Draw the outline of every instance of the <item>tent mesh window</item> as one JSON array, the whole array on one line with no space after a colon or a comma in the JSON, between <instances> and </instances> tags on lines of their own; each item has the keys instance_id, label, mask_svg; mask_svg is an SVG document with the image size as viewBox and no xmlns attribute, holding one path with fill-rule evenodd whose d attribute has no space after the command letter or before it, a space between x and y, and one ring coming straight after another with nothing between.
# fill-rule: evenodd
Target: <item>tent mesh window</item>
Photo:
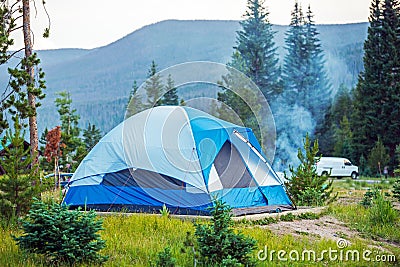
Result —
<instances>
[{"instance_id":1,"label":"tent mesh window","mask_svg":"<svg viewBox=\"0 0 400 267\"><path fill-rule=\"evenodd\" d=\"M232 145L228 140L224 144L215 159L214 165L219 176L223 188L239 188L254 187L255 185L252 178L241 157L236 147Z\"/></svg>"}]
</instances>

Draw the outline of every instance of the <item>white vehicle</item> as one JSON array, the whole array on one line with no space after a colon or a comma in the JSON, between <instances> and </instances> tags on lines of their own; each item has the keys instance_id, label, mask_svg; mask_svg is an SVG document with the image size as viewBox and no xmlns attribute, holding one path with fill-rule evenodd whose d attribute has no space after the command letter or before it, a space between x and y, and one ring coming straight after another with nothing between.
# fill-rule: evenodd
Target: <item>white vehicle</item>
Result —
<instances>
[{"instance_id":1,"label":"white vehicle","mask_svg":"<svg viewBox=\"0 0 400 267\"><path fill-rule=\"evenodd\" d=\"M326 175L330 174L331 177L339 177L337 178L346 177L350 177L353 179L357 179L359 175L358 167L352 164L349 160L345 158L333 157L321 157L319 162L316 163L318 176L319 175Z\"/></svg>"}]
</instances>

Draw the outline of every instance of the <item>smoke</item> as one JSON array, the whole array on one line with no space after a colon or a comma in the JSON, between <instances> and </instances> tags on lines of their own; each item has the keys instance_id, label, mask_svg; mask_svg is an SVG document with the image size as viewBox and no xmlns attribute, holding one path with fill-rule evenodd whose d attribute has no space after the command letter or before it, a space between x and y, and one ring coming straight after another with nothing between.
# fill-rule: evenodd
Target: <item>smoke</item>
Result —
<instances>
[{"instance_id":1,"label":"smoke","mask_svg":"<svg viewBox=\"0 0 400 267\"><path fill-rule=\"evenodd\" d=\"M276 171L288 171L289 165L295 167L300 163L297 157L298 149L303 147L303 139L307 133L311 133L315 130L316 123L310 111L306 110L304 107L297 104L291 105L288 104L284 97L280 96L271 106L273 111L277 130L277 135L276 144L277 150L274 165Z\"/></svg>"}]
</instances>

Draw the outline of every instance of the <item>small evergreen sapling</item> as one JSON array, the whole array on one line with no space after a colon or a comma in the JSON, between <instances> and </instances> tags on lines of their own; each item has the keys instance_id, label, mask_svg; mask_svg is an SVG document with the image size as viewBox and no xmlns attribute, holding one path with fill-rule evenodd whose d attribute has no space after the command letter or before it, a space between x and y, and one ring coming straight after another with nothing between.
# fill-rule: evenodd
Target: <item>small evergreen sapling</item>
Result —
<instances>
[{"instance_id":1,"label":"small evergreen sapling","mask_svg":"<svg viewBox=\"0 0 400 267\"><path fill-rule=\"evenodd\" d=\"M100 255L98 252L105 247L105 241L100 238L98 231L102 230L102 220L96 219L96 214L92 211L84 213L78 210L69 211L67 206L62 205L55 203L46 204L39 201L33 203L27 216L22 221L23 235L14 238L18 246L24 251L43 255L52 264L66 263L71 265L81 263L101 263L107 260L107 256Z\"/></svg>"},{"instance_id":2,"label":"small evergreen sapling","mask_svg":"<svg viewBox=\"0 0 400 267\"><path fill-rule=\"evenodd\" d=\"M300 161L300 165L296 169L292 166L290 166L290 171L292 174L290 178L285 177L290 181L286 185L289 193L297 204L298 205L304 205L308 206L313 205L319 206L336 199L336 196L331 196L333 188L333 181L328 181L329 176L325 175L319 176L316 169L316 164L321 157L317 157L318 151L318 140L315 140L312 146L308 133L303 141L303 145L304 152L299 147L297 156Z\"/></svg>"},{"instance_id":3,"label":"small evergreen sapling","mask_svg":"<svg viewBox=\"0 0 400 267\"><path fill-rule=\"evenodd\" d=\"M0 215L10 218L15 216L19 217L27 212L32 202L32 198L40 194L40 184L36 165L32 165L32 157L29 148L24 148L24 132L22 132L21 125L17 117L14 119L14 131L8 130L7 129L6 136L0 141L4 149L4 155L1 164L6 173L6 174L0 177Z\"/></svg>"},{"instance_id":4,"label":"small evergreen sapling","mask_svg":"<svg viewBox=\"0 0 400 267\"><path fill-rule=\"evenodd\" d=\"M399 202L400 200L400 179L397 179L393 185L393 188L392 193L393 197L397 199Z\"/></svg>"},{"instance_id":5,"label":"small evergreen sapling","mask_svg":"<svg viewBox=\"0 0 400 267\"><path fill-rule=\"evenodd\" d=\"M256 244L255 240L240 233L235 233L232 227L233 223L231 209L229 206L220 200L214 200L214 206L211 210L212 219L210 224L196 224L195 235L197 238L197 243L200 254L200 261L204 263L207 266L252 266L253 264L249 255L254 249Z\"/></svg>"},{"instance_id":6,"label":"small evergreen sapling","mask_svg":"<svg viewBox=\"0 0 400 267\"><path fill-rule=\"evenodd\" d=\"M176 259L172 256L171 249L168 247L165 248L165 249L157 254L157 258L156 265L158 267L174 267L176 264Z\"/></svg>"}]
</instances>

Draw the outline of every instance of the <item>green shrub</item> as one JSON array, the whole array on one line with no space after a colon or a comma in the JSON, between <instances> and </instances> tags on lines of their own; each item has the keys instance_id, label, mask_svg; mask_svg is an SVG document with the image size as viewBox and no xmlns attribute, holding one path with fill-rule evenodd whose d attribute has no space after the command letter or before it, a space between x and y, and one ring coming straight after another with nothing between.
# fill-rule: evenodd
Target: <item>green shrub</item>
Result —
<instances>
[{"instance_id":1,"label":"green shrub","mask_svg":"<svg viewBox=\"0 0 400 267\"><path fill-rule=\"evenodd\" d=\"M321 196L321 191L315 188L305 188L304 190L299 193L298 198L299 203L304 205L311 206L320 206L324 205L324 202L322 197Z\"/></svg>"},{"instance_id":2,"label":"green shrub","mask_svg":"<svg viewBox=\"0 0 400 267\"><path fill-rule=\"evenodd\" d=\"M195 224L195 235L197 239L197 243L200 254L200 261L207 266L252 266L253 264L249 255L255 248L256 242L255 240L240 233L235 233L232 227L233 223L231 210L230 207L220 200L214 200L214 206L211 211L212 218L211 223Z\"/></svg>"},{"instance_id":3,"label":"green shrub","mask_svg":"<svg viewBox=\"0 0 400 267\"><path fill-rule=\"evenodd\" d=\"M392 192L394 198L396 198L399 202L400 200L400 179L398 179L394 182Z\"/></svg>"},{"instance_id":4,"label":"green shrub","mask_svg":"<svg viewBox=\"0 0 400 267\"><path fill-rule=\"evenodd\" d=\"M169 247L166 247L165 249L157 254L157 258L156 265L158 267L174 267L176 264L176 259L173 257L172 256L171 251Z\"/></svg>"},{"instance_id":5,"label":"green shrub","mask_svg":"<svg viewBox=\"0 0 400 267\"><path fill-rule=\"evenodd\" d=\"M368 214L369 222L373 225L392 225L396 223L398 219L398 213L393 207L392 203L387 199L383 196L381 192L378 192L378 193L374 199L373 199L371 207L368 210Z\"/></svg>"},{"instance_id":6,"label":"green shrub","mask_svg":"<svg viewBox=\"0 0 400 267\"><path fill-rule=\"evenodd\" d=\"M0 176L0 215L5 219L10 219L19 217L27 213L32 202L33 197L39 196L41 191L38 172L38 166L33 163L33 157L31 156L29 148L24 148L24 138L25 132L17 117L14 121L14 131L10 129L6 131L6 135L1 139L1 144L4 149L4 155L2 158L1 164L7 174Z\"/></svg>"},{"instance_id":7,"label":"green shrub","mask_svg":"<svg viewBox=\"0 0 400 267\"><path fill-rule=\"evenodd\" d=\"M298 215L297 216L298 219L311 220L319 219L321 216L321 214L318 214L310 212L304 212L306 213L302 213Z\"/></svg>"},{"instance_id":8,"label":"green shrub","mask_svg":"<svg viewBox=\"0 0 400 267\"><path fill-rule=\"evenodd\" d=\"M251 224L258 225L267 225L278 222L279 221L275 218L271 217L265 217L265 218L258 220L254 221L250 221L253 223Z\"/></svg>"},{"instance_id":9,"label":"green shrub","mask_svg":"<svg viewBox=\"0 0 400 267\"><path fill-rule=\"evenodd\" d=\"M44 255L47 260L53 264L63 263L74 264L83 262L100 263L105 261L108 258L97 253L105 247L105 241L101 240L100 236L97 232L102 230L102 220L96 219L96 215L93 211L87 212L82 212L78 210L68 211L68 207L55 203L47 204L37 201L33 203L28 215L22 221L23 235L14 238L18 246L26 252Z\"/></svg>"},{"instance_id":10,"label":"green shrub","mask_svg":"<svg viewBox=\"0 0 400 267\"><path fill-rule=\"evenodd\" d=\"M290 213L289 213L285 215L281 215L280 218L281 221L294 221L296 218L296 216Z\"/></svg>"},{"instance_id":11,"label":"green shrub","mask_svg":"<svg viewBox=\"0 0 400 267\"><path fill-rule=\"evenodd\" d=\"M337 195L331 196L333 189L333 181L328 181L329 176L325 175L320 176L317 174L316 165L320 157L317 157L318 151L318 140L315 140L312 146L308 133L303 141L303 150L299 148L297 156L301 164L296 169L292 166L289 166L291 177L286 177L289 181L286 185L289 193L295 201L297 205L314 206L319 206L331 202L336 199Z\"/></svg>"},{"instance_id":12,"label":"green shrub","mask_svg":"<svg viewBox=\"0 0 400 267\"><path fill-rule=\"evenodd\" d=\"M361 200L360 204L365 207L370 207L372 204L374 199L376 199L379 193L379 190L375 188L375 189L372 190L368 189L368 190L364 195L362 201Z\"/></svg>"}]
</instances>

